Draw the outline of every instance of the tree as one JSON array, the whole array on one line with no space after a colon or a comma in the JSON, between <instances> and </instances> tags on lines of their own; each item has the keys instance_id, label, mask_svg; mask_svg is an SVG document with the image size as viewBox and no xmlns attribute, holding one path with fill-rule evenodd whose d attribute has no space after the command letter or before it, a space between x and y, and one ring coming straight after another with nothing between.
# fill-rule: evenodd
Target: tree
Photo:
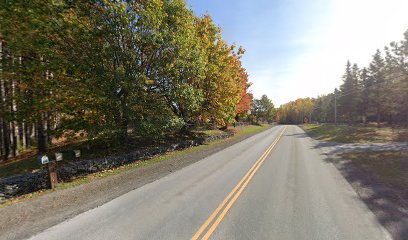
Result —
<instances>
[{"instance_id":1,"label":"tree","mask_svg":"<svg viewBox=\"0 0 408 240\"><path fill-rule=\"evenodd\" d=\"M358 71L359 72L358 66L354 63L352 67L350 62L348 61L346 65L346 69L343 78L343 83L340 87L339 107L344 118L350 123L356 122L357 117L357 105L359 101Z\"/></svg>"},{"instance_id":2,"label":"tree","mask_svg":"<svg viewBox=\"0 0 408 240\"><path fill-rule=\"evenodd\" d=\"M380 50L377 49L376 53L373 55L373 59L369 67L369 96L371 108L374 110L376 117L377 125L380 126L381 120L381 116L384 112L384 108L383 104L385 100L385 96L384 85L385 81L384 76L384 60L382 57Z\"/></svg>"},{"instance_id":3,"label":"tree","mask_svg":"<svg viewBox=\"0 0 408 240\"><path fill-rule=\"evenodd\" d=\"M248 93L247 90L247 89L249 86L249 84L247 84L247 87L246 86L241 94L241 98L237 105L236 110L236 116L237 122L240 118L244 118L248 116L248 112L249 113L251 108L251 104L253 100L252 98L253 98L252 94Z\"/></svg>"},{"instance_id":4,"label":"tree","mask_svg":"<svg viewBox=\"0 0 408 240\"><path fill-rule=\"evenodd\" d=\"M330 94L317 97L314 101L314 106L312 112L310 121L314 121L312 120L319 122L330 123L328 122L334 123L334 93L330 93Z\"/></svg>"},{"instance_id":5,"label":"tree","mask_svg":"<svg viewBox=\"0 0 408 240\"><path fill-rule=\"evenodd\" d=\"M272 122L274 120L275 116L275 110L274 105L270 99L265 95L262 95L261 99L257 100L256 98L254 101L252 112L252 113L256 118L257 122L262 121Z\"/></svg>"},{"instance_id":6,"label":"tree","mask_svg":"<svg viewBox=\"0 0 408 240\"><path fill-rule=\"evenodd\" d=\"M184 1L180 0L169 1L164 4L165 17L164 21L159 30L160 36L163 42L160 44L154 61L158 69L157 74L152 74L148 76L153 80L152 89L158 91L164 98L173 113L188 123L195 124L203 101L203 91L199 87L204 77L204 52L200 45L200 40L198 31L195 26L195 17L191 11L186 8Z\"/></svg>"},{"instance_id":7,"label":"tree","mask_svg":"<svg viewBox=\"0 0 408 240\"><path fill-rule=\"evenodd\" d=\"M376 121L379 127L382 121L391 124L399 124L408 122L408 85L408 30L404 35L404 40L397 42L392 42L384 48L384 58L380 50L376 51L371 62L368 67L364 67L360 70L358 65L347 62L342 84L340 87L340 94L335 88L335 92L324 96L321 96L314 100L313 115L318 121L325 122L336 122L333 114L336 110L335 103L336 99L338 100L339 116L350 123L357 122L360 118L364 124L370 121ZM281 106L278 111L278 121L284 123L300 123L303 114L301 98L293 102L290 102Z\"/></svg>"},{"instance_id":8,"label":"tree","mask_svg":"<svg viewBox=\"0 0 408 240\"><path fill-rule=\"evenodd\" d=\"M11 133L11 141L8 140L4 142L12 142L13 151L15 156L17 145L16 131L20 131L19 135L22 136L23 123L27 128L34 124L36 130L35 134L39 152L46 151L47 140L45 136L50 134L53 129L51 123L56 114L57 107L55 101L59 88L56 86L65 84L66 78L60 74L62 57L55 46L61 43L62 39L58 28L61 24L60 19L56 18L63 10L62 6L51 1L35 1L28 3L24 1L5 1L0 12L2 19L1 33L3 45L3 84L4 104L8 105L9 111L4 113L3 124L5 136Z\"/></svg>"},{"instance_id":9,"label":"tree","mask_svg":"<svg viewBox=\"0 0 408 240\"><path fill-rule=\"evenodd\" d=\"M290 124L298 124L305 123L305 119L307 119L307 121L310 121L310 117L315 108L315 104L313 99L309 98L301 98L294 101L281 105L277 112L277 120L279 123Z\"/></svg>"},{"instance_id":10,"label":"tree","mask_svg":"<svg viewBox=\"0 0 408 240\"><path fill-rule=\"evenodd\" d=\"M225 126L229 123L234 120L236 113L237 106L242 98L242 93L248 89L248 76L245 70L242 66L240 60L245 51L241 46L237 50L235 45L228 46L226 42L222 40L220 33L220 29L215 26L210 16L208 14L196 19L196 24L200 38L200 44L205 52L205 63L204 80L198 85L202 91L204 99L200 113L200 119L205 122L212 121L219 125Z\"/></svg>"},{"instance_id":11,"label":"tree","mask_svg":"<svg viewBox=\"0 0 408 240\"><path fill-rule=\"evenodd\" d=\"M94 1L15 1L2 1L0 12L1 21L0 36L0 153L6 159L11 155L18 155L18 149L28 148L34 141L40 153L44 153L54 137L59 137L65 134L76 135L80 133L92 140L101 139L115 143L128 143L128 135L154 137L180 130L188 130L188 126L211 121L225 127L238 115L248 111L250 102L248 74L240 62L245 50L241 47L226 44L221 35L221 29L216 27L209 15L198 17L188 8L183 0L119 1L98 0Z\"/></svg>"},{"instance_id":12,"label":"tree","mask_svg":"<svg viewBox=\"0 0 408 240\"><path fill-rule=\"evenodd\" d=\"M360 95L360 100L358 103L358 109L359 113L362 117L363 124L364 123L366 123L367 119L368 111L370 103L369 104L370 98L369 99L370 84L368 70L364 67L360 72L359 80L360 78L359 85L361 90Z\"/></svg>"},{"instance_id":13,"label":"tree","mask_svg":"<svg viewBox=\"0 0 408 240\"><path fill-rule=\"evenodd\" d=\"M404 34L404 39L400 44L399 48L396 48L397 56L399 56L400 61L399 62L400 68L402 73L401 74L398 78L399 89L401 90L399 94L400 98L399 97L401 109L400 114L403 115L403 118L406 123L408 123L408 104L406 104L408 101L408 63L407 65L408 59L408 29Z\"/></svg>"}]
</instances>

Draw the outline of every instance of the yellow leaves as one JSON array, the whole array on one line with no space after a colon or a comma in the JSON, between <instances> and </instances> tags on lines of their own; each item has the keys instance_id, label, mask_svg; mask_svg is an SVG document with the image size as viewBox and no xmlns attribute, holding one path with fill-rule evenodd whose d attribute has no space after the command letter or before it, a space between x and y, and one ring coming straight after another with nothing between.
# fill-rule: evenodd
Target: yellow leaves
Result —
<instances>
[{"instance_id":1,"label":"yellow leaves","mask_svg":"<svg viewBox=\"0 0 408 240\"><path fill-rule=\"evenodd\" d=\"M154 80L147 78L146 80L146 84L150 85L154 83Z\"/></svg>"},{"instance_id":2,"label":"yellow leaves","mask_svg":"<svg viewBox=\"0 0 408 240\"><path fill-rule=\"evenodd\" d=\"M309 114L313 111L314 105L314 100L310 98L301 98L294 101L284 104L278 109L277 116L277 120L281 123L302 123L305 116L309 116Z\"/></svg>"}]
</instances>

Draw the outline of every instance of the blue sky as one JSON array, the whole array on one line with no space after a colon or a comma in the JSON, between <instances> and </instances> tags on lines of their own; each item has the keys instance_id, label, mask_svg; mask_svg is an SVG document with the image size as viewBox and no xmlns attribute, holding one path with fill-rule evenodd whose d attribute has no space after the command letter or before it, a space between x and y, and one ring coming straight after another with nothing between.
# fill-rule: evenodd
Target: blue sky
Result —
<instances>
[{"instance_id":1,"label":"blue sky","mask_svg":"<svg viewBox=\"0 0 408 240\"><path fill-rule=\"evenodd\" d=\"M408 0L252 0L188 0L188 5L200 16L208 11L214 20L222 29L222 35L227 42L243 46L247 51L243 59L243 63L250 76L250 81L254 84L250 89L258 99L263 94L267 94L277 106L300 97L313 97L333 91L340 83L345 64L348 59L362 66L367 65L376 49L381 48L391 41L402 39L403 32L408 29Z\"/></svg>"}]
</instances>

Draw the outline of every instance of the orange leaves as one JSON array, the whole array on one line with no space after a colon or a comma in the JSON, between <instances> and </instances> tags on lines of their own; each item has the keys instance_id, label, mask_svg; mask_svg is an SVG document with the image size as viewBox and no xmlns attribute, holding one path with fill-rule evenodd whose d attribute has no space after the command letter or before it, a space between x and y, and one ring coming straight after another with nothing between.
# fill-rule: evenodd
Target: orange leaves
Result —
<instances>
[{"instance_id":1,"label":"orange leaves","mask_svg":"<svg viewBox=\"0 0 408 240\"><path fill-rule=\"evenodd\" d=\"M251 101L252 99L250 94L245 91L245 92L242 93L241 98L238 104L237 105L236 110L236 114L244 113L250 110Z\"/></svg>"}]
</instances>

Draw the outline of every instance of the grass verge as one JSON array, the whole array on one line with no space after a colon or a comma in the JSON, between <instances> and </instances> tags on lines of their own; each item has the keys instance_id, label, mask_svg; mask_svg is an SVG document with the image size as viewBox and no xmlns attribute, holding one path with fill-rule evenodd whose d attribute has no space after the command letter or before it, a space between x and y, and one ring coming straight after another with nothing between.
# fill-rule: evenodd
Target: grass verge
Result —
<instances>
[{"instance_id":1,"label":"grass verge","mask_svg":"<svg viewBox=\"0 0 408 240\"><path fill-rule=\"evenodd\" d=\"M305 131L313 137L319 140L336 142L343 143L367 143L390 142L399 142L408 141L408 127L394 127L384 126L380 128L370 125L366 126L362 125L348 126L350 125L314 124L300 125Z\"/></svg>"},{"instance_id":2,"label":"grass verge","mask_svg":"<svg viewBox=\"0 0 408 240\"><path fill-rule=\"evenodd\" d=\"M350 153L339 155L344 159L351 160L353 164L367 173L376 181L384 184L396 190L400 195L404 199L408 199L408 151L383 151L379 152Z\"/></svg>"},{"instance_id":3,"label":"grass verge","mask_svg":"<svg viewBox=\"0 0 408 240\"><path fill-rule=\"evenodd\" d=\"M107 170L77 178L69 182L63 182L58 184L55 190L46 189L37 191L29 194L24 195L11 199L7 200L0 204L0 208L19 202L24 200L31 199L59 190L71 188L103 178L122 173L126 171L143 167L156 163L174 158L181 157L188 154L194 154L195 152L204 151L216 145L226 142L232 141L242 136L247 135L254 134L268 129L271 125L254 126L256 125L251 125L247 126L239 127L231 129L232 131L237 133L232 137L225 139L218 140L210 143L189 148L182 150L171 152L156 156L150 159L138 161L133 163L116 168Z\"/></svg>"}]
</instances>

